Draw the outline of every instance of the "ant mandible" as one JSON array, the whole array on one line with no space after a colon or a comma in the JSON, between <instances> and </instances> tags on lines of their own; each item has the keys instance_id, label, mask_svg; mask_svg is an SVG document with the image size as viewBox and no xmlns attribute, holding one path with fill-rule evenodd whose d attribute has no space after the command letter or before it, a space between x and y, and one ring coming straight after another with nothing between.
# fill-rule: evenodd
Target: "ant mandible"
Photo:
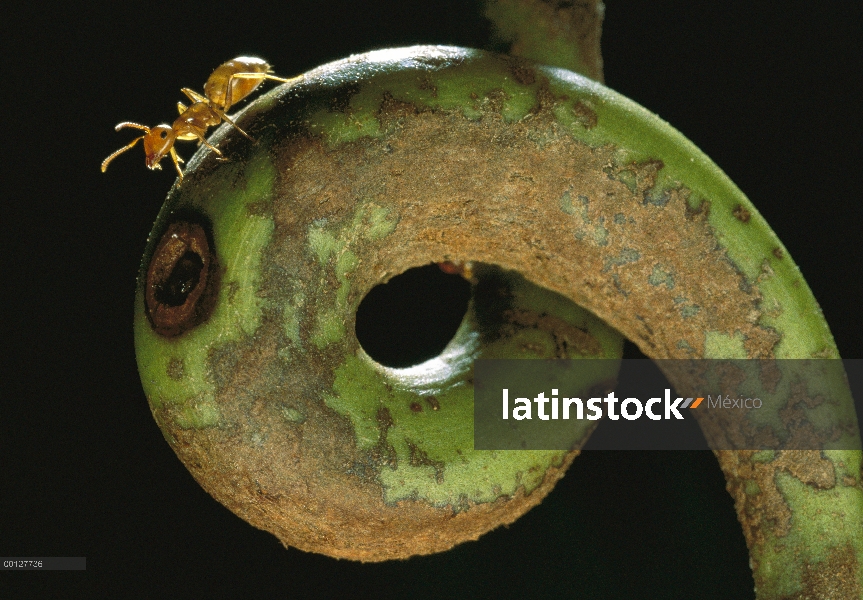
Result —
<instances>
[{"instance_id":1,"label":"ant mandible","mask_svg":"<svg viewBox=\"0 0 863 600\"><path fill-rule=\"evenodd\" d=\"M137 138L102 161L101 169L104 173L111 161L119 155L135 146L139 140L143 140L147 167L151 169L161 169L160 162L169 153L182 183L183 175L180 165L183 161L178 155L174 147L175 141L197 139L221 157L222 153L206 141L204 135L209 127L219 125L223 119L246 137L252 139L248 134L236 125L225 113L232 106L247 96L266 79L284 82L292 82L301 78L286 79L270 75L270 65L261 59L250 57L238 57L219 66L210 76L204 86L205 97L188 88L181 89L193 102L189 108L178 102L179 117L170 125L162 124L152 128L132 122L124 122L117 125L114 129L134 128L144 131L144 135Z\"/></svg>"}]
</instances>

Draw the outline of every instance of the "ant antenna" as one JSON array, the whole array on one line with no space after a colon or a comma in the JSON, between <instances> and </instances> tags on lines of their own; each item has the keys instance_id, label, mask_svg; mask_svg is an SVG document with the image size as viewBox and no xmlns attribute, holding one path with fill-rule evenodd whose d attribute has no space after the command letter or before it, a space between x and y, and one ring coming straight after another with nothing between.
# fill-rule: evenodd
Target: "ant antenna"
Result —
<instances>
[{"instance_id":1,"label":"ant antenna","mask_svg":"<svg viewBox=\"0 0 863 600\"><path fill-rule=\"evenodd\" d=\"M101 172L105 172L110 162L119 155L135 146L138 141L142 140L145 136L140 136L127 145L113 153L104 160L101 165ZM136 123L128 122L119 123L114 129L118 131L123 128L130 127L145 131L145 133L150 133L150 128Z\"/></svg>"}]
</instances>

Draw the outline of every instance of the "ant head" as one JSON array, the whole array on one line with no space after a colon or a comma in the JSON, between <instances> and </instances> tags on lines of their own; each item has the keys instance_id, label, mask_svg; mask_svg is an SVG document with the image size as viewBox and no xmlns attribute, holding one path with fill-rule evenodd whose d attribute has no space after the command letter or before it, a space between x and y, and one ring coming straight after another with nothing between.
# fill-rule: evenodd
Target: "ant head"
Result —
<instances>
[{"instance_id":1,"label":"ant head","mask_svg":"<svg viewBox=\"0 0 863 600\"><path fill-rule=\"evenodd\" d=\"M171 126L162 124L152 128L148 131L143 140L147 167L152 170L160 168L159 162L169 153L176 139L176 135Z\"/></svg>"}]
</instances>

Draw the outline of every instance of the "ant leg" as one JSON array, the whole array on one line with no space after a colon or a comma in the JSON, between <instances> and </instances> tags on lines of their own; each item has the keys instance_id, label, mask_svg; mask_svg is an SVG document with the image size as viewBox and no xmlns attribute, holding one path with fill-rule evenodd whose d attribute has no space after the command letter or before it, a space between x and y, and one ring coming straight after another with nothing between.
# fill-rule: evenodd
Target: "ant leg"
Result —
<instances>
[{"instance_id":1,"label":"ant leg","mask_svg":"<svg viewBox=\"0 0 863 600\"><path fill-rule=\"evenodd\" d=\"M211 106L218 116L225 121L231 125L244 136L248 139L254 143L257 143L254 139L236 124L233 120L228 117L226 113Z\"/></svg>"},{"instance_id":2,"label":"ant leg","mask_svg":"<svg viewBox=\"0 0 863 600\"><path fill-rule=\"evenodd\" d=\"M285 83L292 83L297 82L303 79L305 75L301 75L291 78L283 78L265 73L235 73L230 77L250 79L256 79L256 78L273 80Z\"/></svg>"},{"instance_id":3,"label":"ant leg","mask_svg":"<svg viewBox=\"0 0 863 600\"><path fill-rule=\"evenodd\" d=\"M184 162L178 155L174 147L171 147L170 152L171 157L174 165L178 173L179 178L179 182L182 183L183 179L183 173L179 163Z\"/></svg>"},{"instance_id":4,"label":"ant leg","mask_svg":"<svg viewBox=\"0 0 863 600\"><path fill-rule=\"evenodd\" d=\"M119 155L135 146L138 141L142 140L144 136L140 136L127 145L113 153L102 162L101 166L101 170L103 173L107 171L106 170L110 162Z\"/></svg>"},{"instance_id":5,"label":"ant leg","mask_svg":"<svg viewBox=\"0 0 863 600\"><path fill-rule=\"evenodd\" d=\"M223 154L217 148L213 146L208 142L206 140L203 135L197 134L201 144L205 145L218 155L220 158L224 159Z\"/></svg>"},{"instance_id":6,"label":"ant leg","mask_svg":"<svg viewBox=\"0 0 863 600\"><path fill-rule=\"evenodd\" d=\"M226 83L226 93L225 106L229 108L233 104L231 95L232 93L232 88L231 83L234 78L241 79L258 79L262 81L268 79L285 83L291 83L302 80L305 77L302 75L289 79L278 77L267 73L245 72L234 73L229 76Z\"/></svg>"},{"instance_id":7,"label":"ant leg","mask_svg":"<svg viewBox=\"0 0 863 600\"><path fill-rule=\"evenodd\" d=\"M265 73L241 72L243 73L235 73L230 76L227 81L227 88L225 106L228 107L232 106L232 100L231 96L232 88L231 83L234 78L241 79L259 79L261 83L264 79L268 79L285 83L293 83L304 79L304 75L302 75L289 79L282 78Z\"/></svg>"},{"instance_id":8,"label":"ant leg","mask_svg":"<svg viewBox=\"0 0 863 600\"><path fill-rule=\"evenodd\" d=\"M189 88L182 88L181 91L193 102L202 102L209 103L209 99L202 95Z\"/></svg>"},{"instance_id":9,"label":"ant leg","mask_svg":"<svg viewBox=\"0 0 863 600\"><path fill-rule=\"evenodd\" d=\"M228 78L226 83L225 90L225 97L224 106L226 111L233 105L232 94L233 89L232 86L232 82L236 74L231 74Z\"/></svg>"}]
</instances>

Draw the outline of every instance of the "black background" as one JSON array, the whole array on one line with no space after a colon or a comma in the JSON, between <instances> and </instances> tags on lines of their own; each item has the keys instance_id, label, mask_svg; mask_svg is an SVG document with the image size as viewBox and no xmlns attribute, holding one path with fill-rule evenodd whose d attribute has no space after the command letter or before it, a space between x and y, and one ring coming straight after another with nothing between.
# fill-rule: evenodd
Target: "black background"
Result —
<instances>
[{"instance_id":1,"label":"black background","mask_svg":"<svg viewBox=\"0 0 863 600\"><path fill-rule=\"evenodd\" d=\"M132 120L151 125L172 119L181 86L199 89L215 65L242 53L263 56L285 77L352 53L417 42L485 46L489 27L478 17L464 14L466 2L399 0L263 3L254 0L232 3L9 3L0 26L2 49L2 279L0 402L0 556L87 556L83 572L0 572L0 597L336 597L425 597L752 598L752 583L744 541L715 459L708 453L585 453L546 502L513 525L441 555L378 565L354 564L283 548L273 536L248 526L204 493L169 449L152 419L136 372L131 327L134 280L148 231L174 176L171 169L149 173L139 147L116 161L105 175L98 172L101 160L134 136L112 130L116 122ZM843 357L863 358L860 314L861 128L861 5L858 1L752 3L628 2L609 0L602 41L607 84L666 118L712 157L752 200L788 248L820 302ZM188 158L194 145L183 144L179 152Z\"/></svg>"}]
</instances>

